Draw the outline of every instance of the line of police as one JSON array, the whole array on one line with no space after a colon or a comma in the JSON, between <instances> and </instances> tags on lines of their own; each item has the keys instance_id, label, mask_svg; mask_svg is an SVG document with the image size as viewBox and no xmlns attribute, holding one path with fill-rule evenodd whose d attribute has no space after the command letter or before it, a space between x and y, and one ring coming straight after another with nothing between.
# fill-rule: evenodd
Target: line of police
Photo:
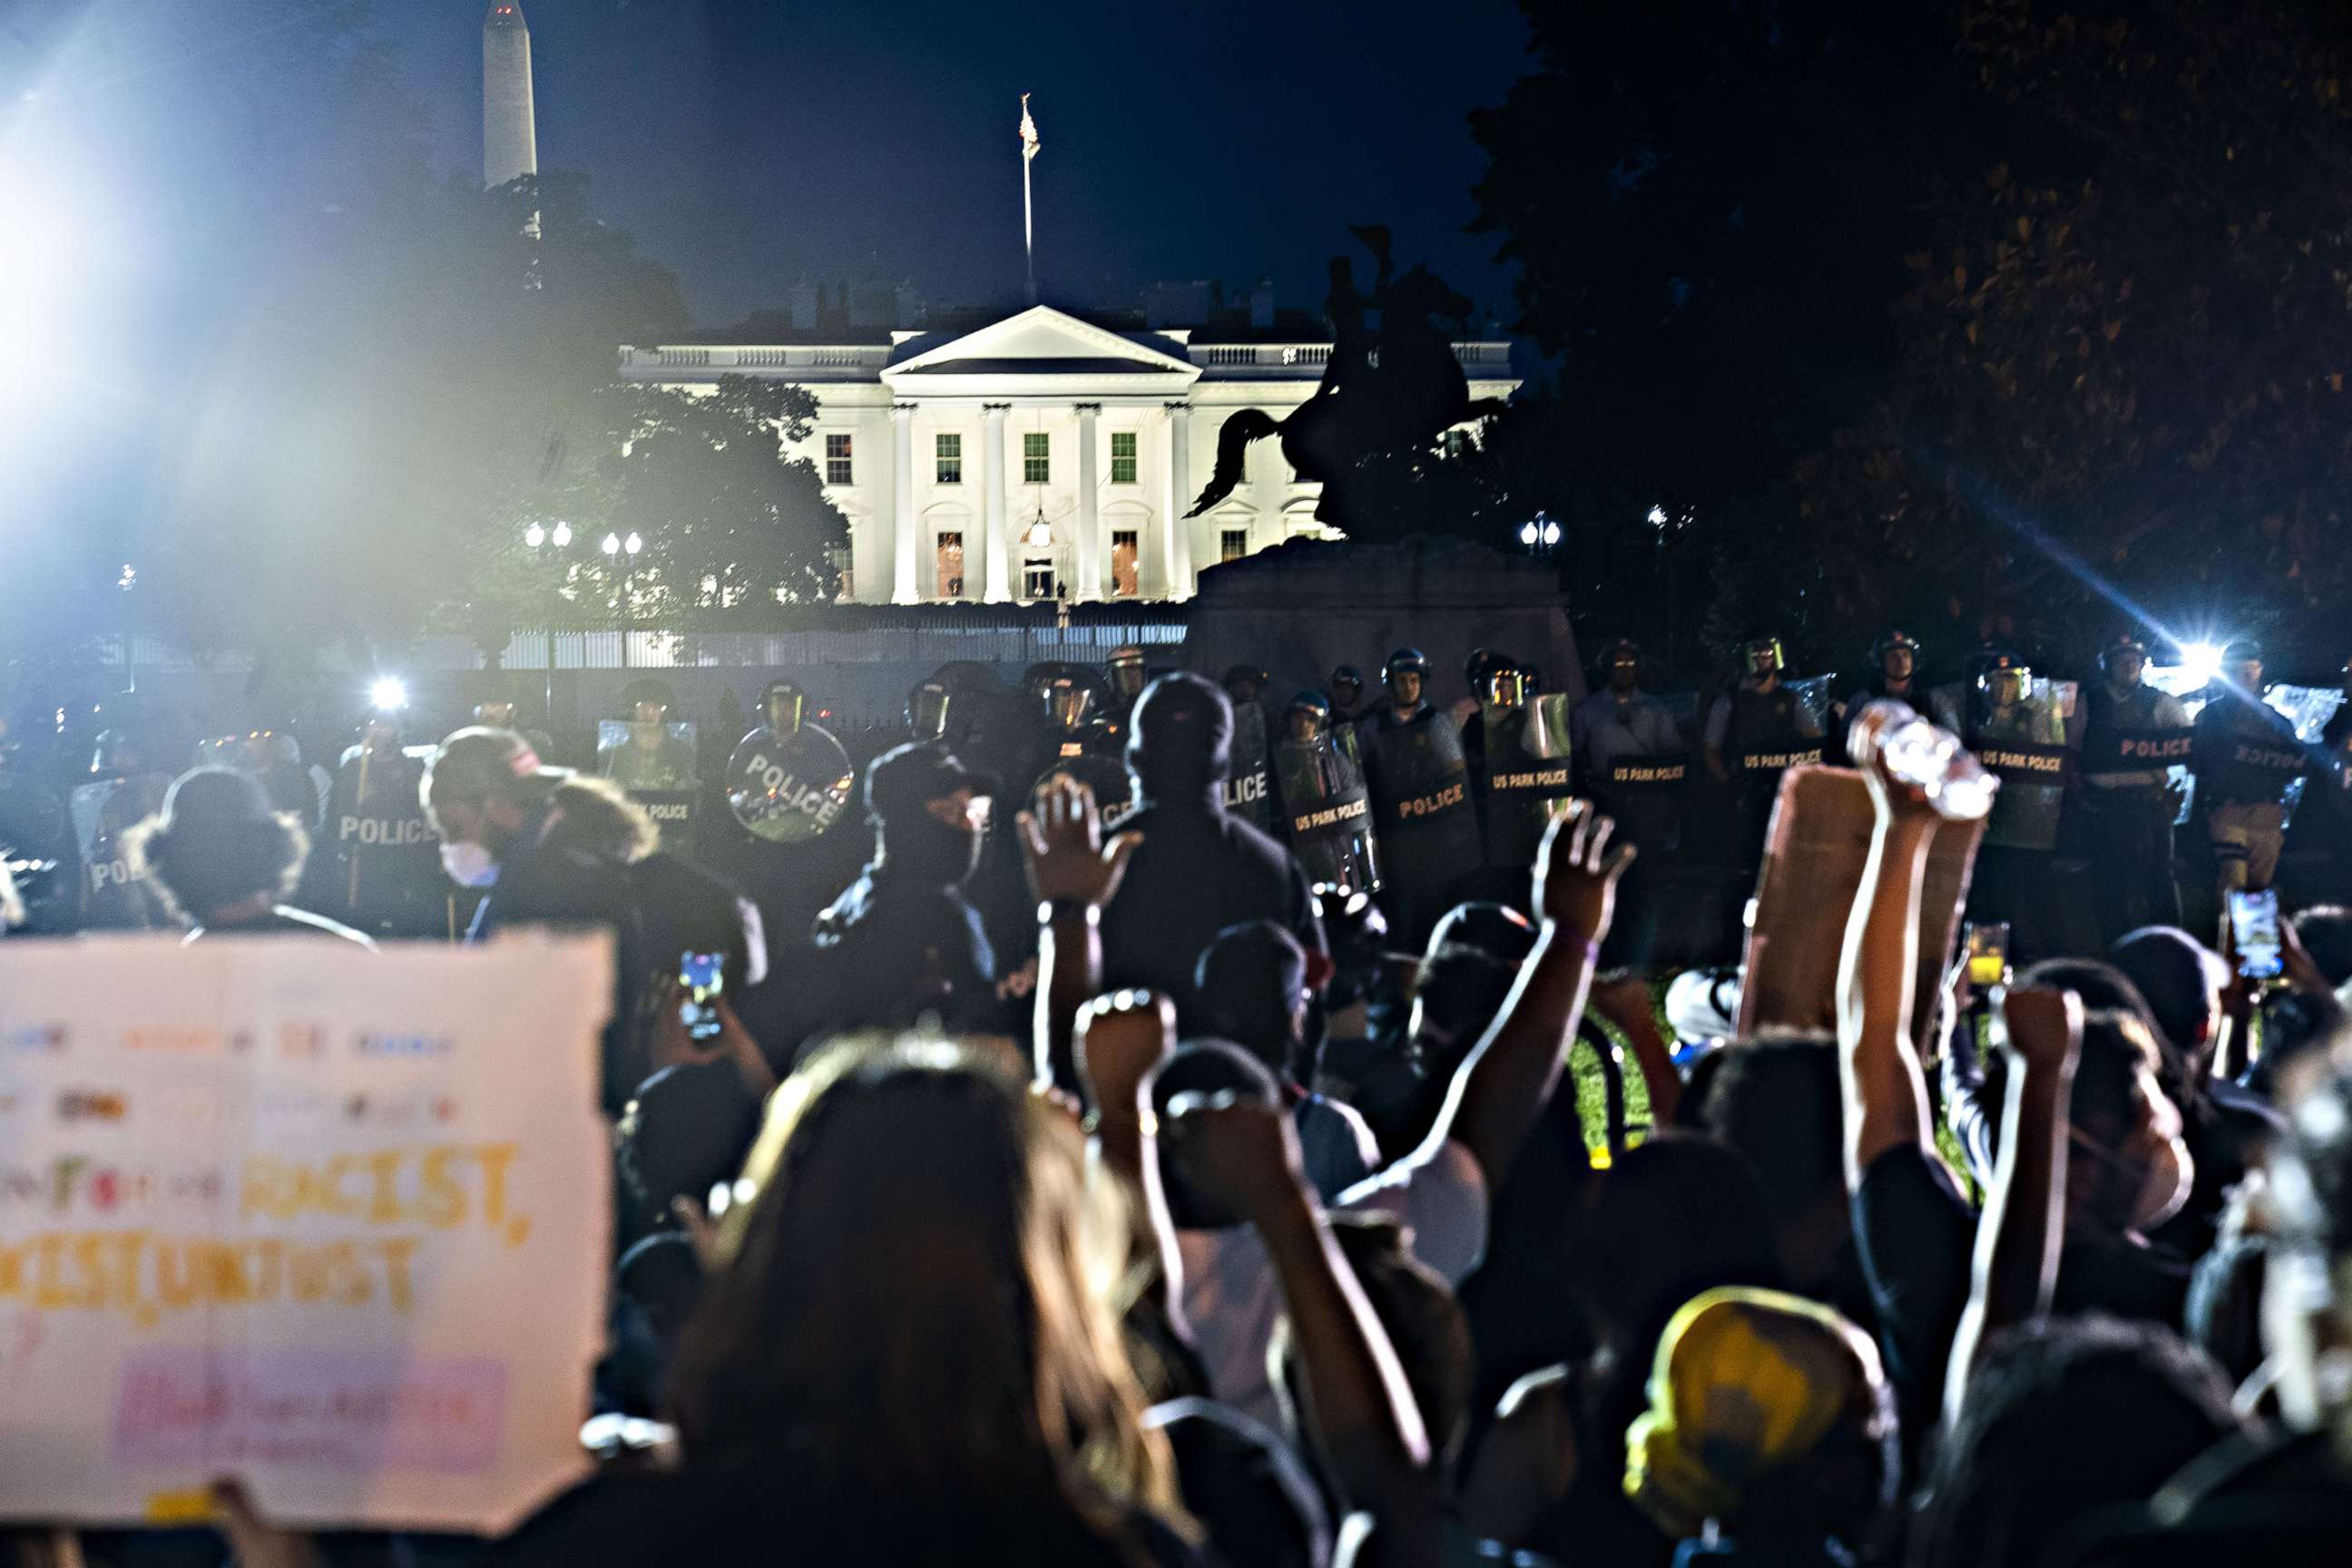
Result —
<instances>
[{"instance_id":1,"label":"line of police","mask_svg":"<svg viewBox=\"0 0 2352 1568\"><path fill-rule=\"evenodd\" d=\"M1411 647L1389 655L1376 696L1352 665L1277 708L1265 701L1266 670L1235 664L1222 679L1235 712L1228 809L1288 842L1314 881L1339 895L1374 892L1408 943L1462 899L1517 897L1549 816L1572 793L1595 797L1644 852L1615 944L1622 959L1649 952L1658 876L1669 862L1727 866L1736 884L1754 870L1781 773L1802 763L1843 761L1845 723L1873 697L1902 698L1962 736L2003 782L1971 896L1972 917L2012 921L2014 947L2027 953L2180 917L2172 845L2186 777L2196 779L2192 840L2210 846L2218 887L2267 887L2280 865L2290 804L2305 795L2296 832L2315 899L2352 895L2352 705L2336 710L2309 745L2288 717L2265 701L2261 648L2236 643L2199 712L2144 681L2149 649L2128 634L2108 643L2081 699L1997 649L1970 655L1958 681L1926 687L1919 642L1896 630L1872 647L1872 675L1843 701L1830 701L1827 679L1791 679L1777 637L1743 638L1738 684L1710 699L1654 692L1654 668L1632 641L1613 643L1595 659L1595 689L1580 703L1543 689L1542 671L1489 649L1474 652L1464 671L1473 697L1443 711L1429 701L1430 661ZM202 742L197 759L240 765L311 826L316 842L304 903L381 936L447 936L463 926L465 866L445 868L416 799L422 748L406 747L395 714L369 714L333 775L303 763L284 730L254 729ZM1126 647L1100 667L1064 663L1031 667L1010 694L983 665L948 666L908 695L904 735L942 742L1001 782L1076 776L1115 811L1129 799L1124 752L1132 709L1153 674L1140 647ZM79 868L54 878L42 925L52 930L133 928L168 923L116 846L122 830L155 810L176 761L134 721L100 734L89 773L69 794L65 820L43 820L43 790L0 735L0 844L36 889L44 860ZM751 837L786 847L816 840L841 818L855 791L856 766L793 681L776 680L761 694L757 726L732 749L717 793ZM672 843L691 845L714 766L662 681L644 679L623 692L624 717L600 725L596 766L648 806ZM520 721L511 695L485 691L472 721L511 728ZM2084 898L2068 897L2061 867L2096 866Z\"/></svg>"}]
</instances>

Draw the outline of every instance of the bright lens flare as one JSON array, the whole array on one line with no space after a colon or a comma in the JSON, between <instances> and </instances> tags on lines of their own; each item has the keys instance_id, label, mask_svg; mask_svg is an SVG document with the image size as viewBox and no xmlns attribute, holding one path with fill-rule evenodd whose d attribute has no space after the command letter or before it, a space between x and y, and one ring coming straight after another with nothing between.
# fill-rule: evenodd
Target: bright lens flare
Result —
<instances>
[{"instance_id":1,"label":"bright lens flare","mask_svg":"<svg viewBox=\"0 0 2352 1568\"><path fill-rule=\"evenodd\" d=\"M404 682L396 678L385 677L374 679L370 688L371 707L377 711L393 711L404 709L407 706L408 695Z\"/></svg>"},{"instance_id":2,"label":"bright lens flare","mask_svg":"<svg viewBox=\"0 0 2352 1568\"><path fill-rule=\"evenodd\" d=\"M2209 684L2220 677L2225 649L2221 646L2208 642L2200 641L2181 645L2182 668L2199 686Z\"/></svg>"}]
</instances>

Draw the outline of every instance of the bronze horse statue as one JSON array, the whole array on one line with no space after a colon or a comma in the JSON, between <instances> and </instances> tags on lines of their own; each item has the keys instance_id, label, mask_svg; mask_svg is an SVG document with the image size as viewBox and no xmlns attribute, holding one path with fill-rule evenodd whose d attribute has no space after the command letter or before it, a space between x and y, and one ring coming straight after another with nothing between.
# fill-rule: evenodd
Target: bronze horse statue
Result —
<instances>
[{"instance_id":1,"label":"bronze horse statue","mask_svg":"<svg viewBox=\"0 0 2352 1568\"><path fill-rule=\"evenodd\" d=\"M1385 229L1353 229L1376 257L1378 274L1369 300L1356 289L1348 258L1333 258L1326 311L1334 333L1334 347L1314 395L1280 421L1260 409L1241 409L1220 427L1215 469L1186 516L1198 517L1228 497L1244 477L1247 447L1265 437L1278 436L1285 458L1300 478L1324 486L1314 515L1326 525L1344 530L1349 525L1349 492L1370 459L1430 448L1448 428L1502 411L1500 400L1472 400L1453 342L1469 317L1471 303L1420 264L1392 280Z\"/></svg>"}]
</instances>

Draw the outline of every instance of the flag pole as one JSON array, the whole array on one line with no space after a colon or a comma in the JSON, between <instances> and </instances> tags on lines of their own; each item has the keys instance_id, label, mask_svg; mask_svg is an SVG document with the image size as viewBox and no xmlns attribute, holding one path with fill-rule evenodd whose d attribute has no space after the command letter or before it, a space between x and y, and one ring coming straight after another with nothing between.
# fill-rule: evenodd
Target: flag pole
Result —
<instances>
[{"instance_id":1,"label":"flag pole","mask_svg":"<svg viewBox=\"0 0 2352 1568\"><path fill-rule=\"evenodd\" d=\"M1019 128L1023 156L1024 251L1026 268L1026 303L1033 308L1037 304L1034 248L1034 211L1030 165L1039 150L1040 141L1029 108L1029 93L1023 93L1021 100L1021 119Z\"/></svg>"}]
</instances>

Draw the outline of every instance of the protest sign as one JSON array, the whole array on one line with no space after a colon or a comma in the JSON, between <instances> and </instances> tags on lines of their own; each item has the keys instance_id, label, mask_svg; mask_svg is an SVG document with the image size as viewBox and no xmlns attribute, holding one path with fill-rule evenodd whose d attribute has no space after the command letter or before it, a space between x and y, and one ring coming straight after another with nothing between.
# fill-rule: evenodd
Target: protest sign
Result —
<instances>
[{"instance_id":1,"label":"protest sign","mask_svg":"<svg viewBox=\"0 0 2352 1568\"><path fill-rule=\"evenodd\" d=\"M208 1483L235 1477L274 1521L503 1531L577 1474L590 1368L602 1345L610 1226L609 1140L597 1108L597 1037L612 987L608 940L526 933L478 948L393 947L377 953L331 940L132 937L0 944L0 1518L90 1522L178 1521L200 1516Z\"/></svg>"}]
</instances>

